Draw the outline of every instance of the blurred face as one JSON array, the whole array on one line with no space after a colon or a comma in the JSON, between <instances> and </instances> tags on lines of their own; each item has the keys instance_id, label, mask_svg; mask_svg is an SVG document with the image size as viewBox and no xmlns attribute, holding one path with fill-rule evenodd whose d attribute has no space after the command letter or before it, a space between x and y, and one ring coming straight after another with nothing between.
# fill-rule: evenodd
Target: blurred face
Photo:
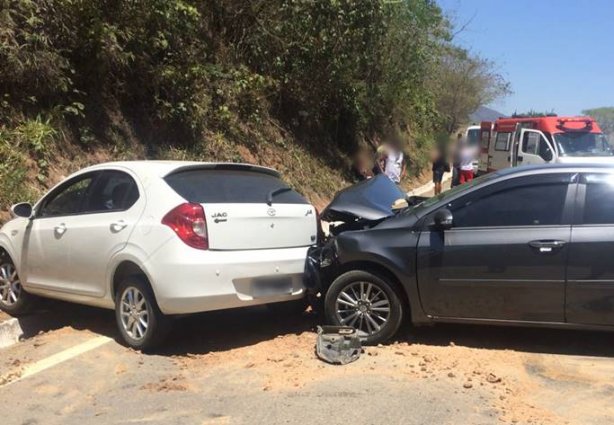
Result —
<instances>
[{"instance_id":1,"label":"blurred face","mask_svg":"<svg viewBox=\"0 0 614 425\"><path fill-rule=\"evenodd\" d=\"M391 143L391 147L397 151L402 150L403 144L401 140L399 139L393 139Z\"/></svg>"}]
</instances>

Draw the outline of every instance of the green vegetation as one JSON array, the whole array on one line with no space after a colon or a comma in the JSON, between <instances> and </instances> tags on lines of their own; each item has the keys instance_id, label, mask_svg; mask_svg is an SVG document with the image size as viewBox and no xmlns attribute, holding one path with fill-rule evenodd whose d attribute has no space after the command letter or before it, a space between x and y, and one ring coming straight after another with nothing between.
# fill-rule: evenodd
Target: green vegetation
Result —
<instances>
[{"instance_id":1,"label":"green vegetation","mask_svg":"<svg viewBox=\"0 0 614 425\"><path fill-rule=\"evenodd\" d=\"M481 106L488 104L497 99L511 93L510 85L501 75L496 72L494 63L484 58L470 55L466 51L453 46L448 46L438 63L438 76L434 81L434 92L438 93L437 100L437 108L440 112L443 126L447 133L451 133L466 121L467 117Z\"/></svg>"},{"instance_id":2,"label":"green vegetation","mask_svg":"<svg viewBox=\"0 0 614 425\"><path fill-rule=\"evenodd\" d=\"M20 198L30 198L79 166L108 159L167 158L256 162L277 168L314 201L326 199L348 180L348 158L364 140L400 136L406 140L414 174L420 172L437 131L450 130L478 106L509 90L490 64L451 45L450 25L433 0L376 1L372 0L194 0L0 0L0 183L0 210ZM469 97L462 109L445 99L452 93Z\"/></svg>"},{"instance_id":3,"label":"green vegetation","mask_svg":"<svg viewBox=\"0 0 614 425\"><path fill-rule=\"evenodd\" d=\"M582 111L583 114L593 117L598 123L605 135L606 134L611 136L609 137L614 137L614 107L603 107L599 108L589 109ZM611 141L614 142L614 140Z\"/></svg>"}]
</instances>

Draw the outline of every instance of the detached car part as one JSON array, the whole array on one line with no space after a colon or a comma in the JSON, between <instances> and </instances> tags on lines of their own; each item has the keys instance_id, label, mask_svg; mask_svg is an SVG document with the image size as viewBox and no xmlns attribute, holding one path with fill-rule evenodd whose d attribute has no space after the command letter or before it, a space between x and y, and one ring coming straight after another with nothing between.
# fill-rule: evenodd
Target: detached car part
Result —
<instances>
[{"instance_id":1,"label":"detached car part","mask_svg":"<svg viewBox=\"0 0 614 425\"><path fill-rule=\"evenodd\" d=\"M328 363L344 365L355 361L359 358L362 351L361 343L356 329L346 326L318 326L317 334L316 353L318 357Z\"/></svg>"}]
</instances>

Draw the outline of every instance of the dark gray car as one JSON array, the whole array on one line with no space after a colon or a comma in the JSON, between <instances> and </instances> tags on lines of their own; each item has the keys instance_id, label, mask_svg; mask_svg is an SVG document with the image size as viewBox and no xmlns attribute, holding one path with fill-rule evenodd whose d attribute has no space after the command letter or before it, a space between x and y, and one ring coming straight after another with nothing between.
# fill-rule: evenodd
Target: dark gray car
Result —
<instances>
[{"instance_id":1,"label":"dark gray car","mask_svg":"<svg viewBox=\"0 0 614 425\"><path fill-rule=\"evenodd\" d=\"M312 253L311 263L318 278L317 290L324 294L325 313L330 324L356 326L367 343L376 343L390 338L398 329L405 316L417 325L438 322L455 322L614 329L614 167L593 165L551 165L512 168L487 175L396 213L390 209L368 208L369 190L378 186L374 193L383 194L382 183L347 188L341 214L337 214L335 200L322 214L329 221L341 220L345 222L321 249ZM352 208L347 201L353 191L357 201L355 217L351 215ZM368 219L360 216L362 211L370 211Z\"/></svg>"}]
</instances>

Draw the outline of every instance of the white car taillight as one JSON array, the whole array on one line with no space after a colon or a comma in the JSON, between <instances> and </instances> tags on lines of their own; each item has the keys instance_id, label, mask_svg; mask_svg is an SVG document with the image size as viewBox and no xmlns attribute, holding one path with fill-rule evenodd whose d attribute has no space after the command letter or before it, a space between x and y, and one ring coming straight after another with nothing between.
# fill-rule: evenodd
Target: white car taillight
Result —
<instances>
[{"instance_id":1,"label":"white car taillight","mask_svg":"<svg viewBox=\"0 0 614 425\"><path fill-rule=\"evenodd\" d=\"M186 244L194 248L205 250L209 248L207 229L204 209L200 204L190 203L185 203L178 206L165 215L162 220L162 224L169 226L179 237Z\"/></svg>"}]
</instances>

